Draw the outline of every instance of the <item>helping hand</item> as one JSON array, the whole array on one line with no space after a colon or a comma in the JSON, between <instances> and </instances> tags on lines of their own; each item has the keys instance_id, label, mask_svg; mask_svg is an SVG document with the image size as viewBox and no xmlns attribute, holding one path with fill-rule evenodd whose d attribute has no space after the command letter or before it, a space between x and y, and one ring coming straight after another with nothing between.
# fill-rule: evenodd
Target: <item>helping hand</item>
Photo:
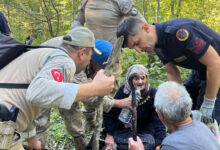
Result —
<instances>
[{"instance_id":1,"label":"helping hand","mask_svg":"<svg viewBox=\"0 0 220 150\"><path fill-rule=\"evenodd\" d=\"M41 142L35 137L37 136L34 136L28 139L27 140L28 146L28 150L34 150L32 149L37 150L41 150Z\"/></svg>"},{"instance_id":2,"label":"helping hand","mask_svg":"<svg viewBox=\"0 0 220 150\"><path fill-rule=\"evenodd\" d=\"M113 136L112 136L108 134L107 135L105 139L105 141L106 149L104 150L117 150L115 148L115 144Z\"/></svg>"},{"instance_id":3,"label":"helping hand","mask_svg":"<svg viewBox=\"0 0 220 150\"><path fill-rule=\"evenodd\" d=\"M144 150L144 146L140 138L137 136L137 141L134 141L133 138L129 138L128 142L129 146L128 150Z\"/></svg>"}]
</instances>

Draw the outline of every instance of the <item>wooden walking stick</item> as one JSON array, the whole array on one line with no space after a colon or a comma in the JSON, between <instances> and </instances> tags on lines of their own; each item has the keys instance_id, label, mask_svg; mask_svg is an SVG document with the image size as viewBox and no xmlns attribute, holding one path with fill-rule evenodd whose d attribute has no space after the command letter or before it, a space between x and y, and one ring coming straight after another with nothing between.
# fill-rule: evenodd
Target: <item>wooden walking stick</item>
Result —
<instances>
[{"instance_id":1,"label":"wooden walking stick","mask_svg":"<svg viewBox=\"0 0 220 150\"><path fill-rule=\"evenodd\" d=\"M131 88L132 92L132 101L131 106L132 106L131 110L132 114L132 132L134 141L137 141L137 112L136 107L137 109L136 97L135 88L132 81L134 78L134 77L138 77L140 76L136 73L132 73L134 74L131 74L128 80L128 82Z\"/></svg>"},{"instance_id":2,"label":"wooden walking stick","mask_svg":"<svg viewBox=\"0 0 220 150\"><path fill-rule=\"evenodd\" d=\"M114 73L119 69L117 68L121 65L115 65L118 64L122 61L120 61L121 57L121 50L124 39L124 38L122 35L117 41L116 45L113 50L109 58L106 66L104 72L106 76L110 76L115 74ZM99 101L98 107L97 108L96 123L95 125L94 136L92 148L94 150L99 150L99 146L100 132L102 131L103 113L103 97L98 97Z\"/></svg>"}]
</instances>

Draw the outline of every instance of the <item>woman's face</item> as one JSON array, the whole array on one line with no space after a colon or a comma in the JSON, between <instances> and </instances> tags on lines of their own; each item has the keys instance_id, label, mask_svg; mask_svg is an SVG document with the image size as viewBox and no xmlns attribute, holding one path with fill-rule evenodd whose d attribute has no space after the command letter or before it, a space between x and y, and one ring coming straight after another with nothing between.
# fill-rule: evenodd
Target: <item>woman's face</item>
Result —
<instances>
[{"instance_id":1,"label":"woman's face","mask_svg":"<svg viewBox=\"0 0 220 150\"><path fill-rule=\"evenodd\" d=\"M148 80L147 79L146 75L142 74L139 74L140 77L134 77L133 80L133 84L135 88L140 87L142 91L144 89Z\"/></svg>"},{"instance_id":2,"label":"woman's face","mask_svg":"<svg viewBox=\"0 0 220 150\"><path fill-rule=\"evenodd\" d=\"M102 66L98 65L91 60L90 63L91 64L94 71L97 72L100 70L105 68L105 66Z\"/></svg>"}]
</instances>

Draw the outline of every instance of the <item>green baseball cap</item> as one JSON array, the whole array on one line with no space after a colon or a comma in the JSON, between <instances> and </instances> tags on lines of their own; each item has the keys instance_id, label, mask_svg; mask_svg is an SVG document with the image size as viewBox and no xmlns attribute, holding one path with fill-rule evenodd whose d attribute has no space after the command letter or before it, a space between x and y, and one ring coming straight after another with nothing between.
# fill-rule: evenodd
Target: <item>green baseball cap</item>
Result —
<instances>
[{"instance_id":1,"label":"green baseball cap","mask_svg":"<svg viewBox=\"0 0 220 150\"><path fill-rule=\"evenodd\" d=\"M102 54L99 50L95 48L95 38L93 32L87 28L83 27L77 27L73 29L66 34L70 36L71 36L72 41L67 40L63 39L63 42L70 45L82 47L89 48L93 48L93 49L96 53L100 55Z\"/></svg>"}]
</instances>

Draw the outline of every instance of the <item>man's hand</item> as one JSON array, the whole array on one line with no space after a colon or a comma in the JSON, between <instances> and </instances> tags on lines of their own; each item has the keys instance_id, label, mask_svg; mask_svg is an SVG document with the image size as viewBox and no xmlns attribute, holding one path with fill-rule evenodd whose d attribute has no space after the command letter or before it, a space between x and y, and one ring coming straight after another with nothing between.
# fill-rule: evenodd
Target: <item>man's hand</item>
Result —
<instances>
[{"instance_id":1,"label":"man's hand","mask_svg":"<svg viewBox=\"0 0 220 150\"><path fill-rule=\"evenodd\" d=\"M99 71L98 71L92 82L92 83L94 86L95 89L96 87L97 96L102 96L109 95L112 91L114 87L114 76L106 77L108 76L104 75L104 70L102 69Z\"/></svg>"},{"instance_id":2,"label":"man's hand","mask_svg":"<svg viewBox=\"0 0 220 150\"><path fill-rule=\"evenodd\" d=\"M41 142L37 140L36 136L34 136L32 137L28 139L27 138L28 148L30 150L34 150L32 149L37 150L41 150Z\"/></svg>"},{"instance_id":3,"label":"man's hand","mask_svg":"<svg viewBox=\"0 0 220 150\"><path fill-rule=\"evenodd\" d=\"M140 138L137 136L137 141L134 141L133 138L129 138L128 142L129 146L128 145L128 150L144 150L144 146Z\"/></svg>"},{"instance_id":4,"label":"man's hand","mask_svg":"<svg viewBox=\"0 0 220 150\"><path fill-rule=\"evenodd\" d=\"M114 100L114 107L121 108L126 108L131 109L131 104L132 100L131 97L127 97L129 98L125 98L120 100Z\"/></svg>"},{"instance_id":5,"label":"man's hand","mask_svg":"<svg viewBox=\"0 0 220 150\"><path fill-rule=\"evenodd\" d=\"M115 144L113 136L112 136L107 133L107 137L106 135L105 141L106 149L104 150L115 150L114 147Z\"/></svg>"}]
</instances>

